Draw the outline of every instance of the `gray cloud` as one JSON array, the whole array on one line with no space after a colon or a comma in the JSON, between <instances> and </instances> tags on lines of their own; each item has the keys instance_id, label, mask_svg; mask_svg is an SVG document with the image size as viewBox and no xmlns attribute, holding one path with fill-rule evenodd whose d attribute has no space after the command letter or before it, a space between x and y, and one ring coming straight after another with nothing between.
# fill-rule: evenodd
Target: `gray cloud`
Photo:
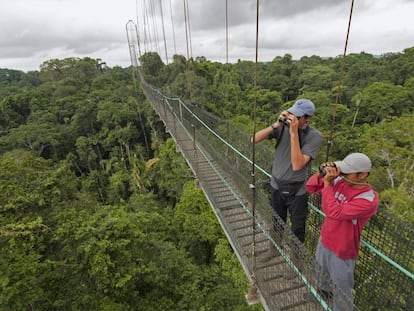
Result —
<instances>
[{"instance_id":1,"label":"gray cloud","mask_svg":"<svg viewBox=\"0 0 414 311\"><path fill-rule=\"evenodd\" d=\"M103 59L110 66L129 66L130 62L125 27L128 20L135 20L139 27L142 51L157 49L166 62L159 2L150 0L67 0L1 0L0 5L0 67L28 70L38 69L41 63L52 58L81 57L89 56ZM259 24L259 60L266 61L288 53L297 59L305 55L336 56L342 54L351 1L335 0L261 0ZM410 19L414 8L414 0L366 0L355 2L348 51L378 54L389 52L400 52L405 48L414 46L414 26ZM226 33L226 9L224 0L187 0L190 13L191 42L185 40L183 0L171 0L172 13L170 9L170 0L162 0L165 37L169 59L175 53L174 40L176 44L176 52L186 56L186 46L191 43L192 57L203 56L214 61L225 61ZM255 60L256 0L228 0L228 45L230 62L238 59ZM142 8L144 2L148 7ZM172 24L174 24L174 38Z\"/></svg>"}]
</instances>

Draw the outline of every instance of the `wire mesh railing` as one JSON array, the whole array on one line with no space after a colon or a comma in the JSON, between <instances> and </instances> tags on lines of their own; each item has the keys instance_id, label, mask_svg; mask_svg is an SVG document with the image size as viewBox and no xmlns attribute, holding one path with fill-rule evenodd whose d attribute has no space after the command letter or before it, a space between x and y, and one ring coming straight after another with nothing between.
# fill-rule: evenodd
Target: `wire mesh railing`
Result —
<instances>
[{"instance_id":1,"label":"wire mesh railing","mask_svg":"<svg viewBox=\"0 0 414 311\"><path fill-rule=\"evenodd\" d=\"M369 221L363 232L360 253L355 273L354 304L343 297L347 310L414 310L414 290L413 263L414 247L412 238L414 229L409 225L393 217L384 210L380 209L378 214ZM226 176L231 176L231 180L238 192L243 194L243 199L247 198L246 211L251 214L252 204L250 195L252 191L251 178L252 163L250 159L251 146L249 134L237 128L228 121L220 118L200 108L186 105L178 98L165 96L158 90L142 81L143 86L151 95L150 101L161 104L164 110L169 110L179 124L194 134L194 143L211 156ZM256 220L259 228L273 246L279 251L290 267L316 297L324 310L332 309L332 302L330 298L325 299L316 292L315 272L318 268L313 259L319 237L319 232L324 216L320 209L320 196L311 194L309 203L310 213L307 222L307 233L304 247L291 233L287 226L280 219L274 225L268 199L269 172L273 157L274 150L266 144L257 144L256 149L256 181L255 190L257 194L255 206L260 216ZM252 272L256 267L250 261L244 263ZM283 234L283 240L275 240L276 230ZM338 290L334 290L336 296L344 295ZM230 238L237 239L236 235Z\"/></svg>"}]
</instances>

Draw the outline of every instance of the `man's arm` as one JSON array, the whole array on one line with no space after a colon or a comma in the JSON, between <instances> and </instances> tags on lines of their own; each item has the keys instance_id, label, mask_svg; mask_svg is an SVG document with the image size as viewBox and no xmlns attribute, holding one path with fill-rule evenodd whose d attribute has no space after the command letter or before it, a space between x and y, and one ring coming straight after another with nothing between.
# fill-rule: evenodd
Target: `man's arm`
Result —
<instances>
[{"instance_id":1,"label":"man's arm","mask_svg":"<svg viewBox=\"0 0 414 311\"><path fill-rule=\"evenodd\" d=\"M268 137L272 132L283 125L281 122L277 121L276 121L269 126L255 133L255 135L251 137L251 142L258 143L262 141ZM287 111L282 111L279 116L277 120L279 120L282 118L286 118L284 117L288 114Z\"/></svg>"},{"instance_id":2,"label":"man's arm","mask_svg":"<svg viewBox=\"0 0 414 311\"><path fill-rule=\"evenodd\" d=\"M288 119L290 119L290 129L291 151L291 159L292 167L293 171L298 171L304 168L306 165L311 159L310 155L303 154L301 148L300 144L298 128L299 126L299 122L298 118L294 117Z\"/></svg>"},{"instance_id":3,"label":"man's arm","mask_svg":"<svg viewBox=\"0 0 414 311\"><path fill-rule=\"evenodd\" d=\"M323 178L321 178L318 172L314 174L308 179L308 180L305 187L308 192L311 193L317 193L321 191L324 186L324 182Z\"/></svg>"},{"instance_id":4,"label":"man's arm","mask_svg":"<svg viewBox=\"0 0 414 311\"><path fill-rule=\"evenodd\" d=\"M299 139L299 135L298 131L294 132L290 131L291 145L291 156L292 168L294 171L298 171L305 167L307 163L312 159L309 155L303 154L300 146Z\"/></svg>"},{"instance_id":5,"label":"man's arm","mask_svg":"<svg viewBox=\"0 0 414 311\"><path fill-rule=\"evenodd\" d=\"M268 137L273 131L281 126L281 124L280 122L277 122L273 123L269 126L255 133L255 135L251 137L251 141L252 143L254 138L254 143L258 143L262 141Z\"/></svg>"},{"instance_id":6,"label":"man's arm","mask_svg":"<svg viewBox=\"0 0 414 311\"><path fill-rule=\"evenodd\" d=\"M377 210L378 202L378 197L374 191L367 191L366 197L360 198L356 198L352 199L348 202L338 202L335 198L335 192L333 187L324 187L322 190L322 209L326 216L332 219L341 220L350 220L359 218L364 217L369 217L375 214Z\"/></svg>"}]
</instances>

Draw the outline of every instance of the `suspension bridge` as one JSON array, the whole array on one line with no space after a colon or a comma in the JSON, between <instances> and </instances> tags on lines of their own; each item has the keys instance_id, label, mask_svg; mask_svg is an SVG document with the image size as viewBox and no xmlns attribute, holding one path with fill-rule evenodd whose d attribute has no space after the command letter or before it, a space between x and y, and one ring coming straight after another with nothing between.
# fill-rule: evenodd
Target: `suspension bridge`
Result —
<instances>
[{"instance_id":1,"label":"suspension bridge","mask_svg":"<svg viewBox=\"0 0 414 311\"><path fill-rule=\"evenodd\" d=\"M300 243L283 221L277 217L272 217L267 188L270 177L269 166L273 161L273 150L264 144L257 144L253 162L251 154L250 135L238 129L229 122L207 112L199 107L184 103L182 99L170 96L146 82L140 72L138 60L141 52L137 26L130 20L126 26L132 66L136 77L146 97L164 124L167 131L175 141L178 149L182 153L210 204L250 283L250 288L246 296L248 303L261 303L265 310L333 310L332 297L321 296L317 290L317 274L318 266L314 259L320 229L324 216L320 208L320 196L310 195L306 240L304 244ZM342 302L343 310L414 310L414 243L412 239L414 228L381 210L363 230L360 252L355 273L354 301L349 301L338 288L332 285L334 297ZM276 255L270 259L266 258L266 251L273 247ZM304 293L313 293L314 300L304 299ZM189 35L189 25L186 25L186 35ZM189 47L187 42L187 55L189 59ZM185 12L189 8L184 1ZM339 97L340 86L338 87L337 101Z\"/></svg>"},{"instance_id":2,"label":"suspension bridge","mask_svg":"<svg viewBox=\"0 0 414 311\"><path fill-rule=\"evenodd\" d=\"M260 302L266 310L332 310L332 301L319 295L316 289L316 273L318 266L313 259L319 235L319 230L324 216L320 209L320 198L312 195L309 202L310 214L308 219L306 243L302 245L280 219L277 224L273 224L266 187L270 174L265 168L272 162L273 150L265 145L258 145L256 171L255 175L256 183L252 184L252 162L249 156L249 134L233 127L230 122L221 119L199 108L186 105L181 99L167 96L141 79L141 86L145 95L165 125L166 129L175 140L178 148L183 155L209 202L251 284L247 297L250 303ZM351 302L342 297L349 310L414 310L414 276L412 272L414 249L412 239L414 229L407 224L396 219L381 210L369 223L363 232L363 239L356 271L355 302ZM279 255L269 260L264 260L265 252L270 247L274 247ZM314 294L314 301L304 300L302 295L307 292ZM274 239L276 233L283 234L283 241ZM337 289L336 295L341 296L341 290Z\"/></svg>"}]
</instances>

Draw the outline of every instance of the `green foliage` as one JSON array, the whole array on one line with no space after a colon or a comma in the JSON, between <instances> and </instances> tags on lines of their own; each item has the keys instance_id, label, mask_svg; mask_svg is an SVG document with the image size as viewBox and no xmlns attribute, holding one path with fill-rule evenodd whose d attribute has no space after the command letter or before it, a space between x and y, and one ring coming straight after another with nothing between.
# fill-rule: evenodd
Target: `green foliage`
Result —
<instances>
[{"instance_id":1,"label":"green foliage","mask_svg":"<svg viewBox=\"0 0 414 311\"><path fill-rule=\"evenodd\" d=\"M298 80L298 81L302 86L300 90L302 92L317 91L323 89L328 89L332 88L334 83L337 76L336 72L331 68L321 64L322 65L314 65L308 68L304 69L301 75Z\"/></svg>"},{"instance_id":2,"label":"green foliage","mask_svg":"<svg viewBox=\"0 0 414 311\"><path fill-rule=\"evenodd\" d=\"M398 217L399 217L414 226L414 201L412 193L408 192L406 185L399 185L398 187L387 189L381 192L381 204L389 210L393 214Z\"/></svg>"},{"instance_id":3,"label":"green foliage","mask_svg":"<svg viewBox=\"0 0 414 311\"><path fill-rule=\"evenodd\" d=\"M10 83L17 82L21 81L23 76L24 76L24 72L17 70L2 68L0 68L0 84L5 84Z\"/></svg>"},{"instance_id":4,"label":"green foliage","mask_svg":"<svg viewBox=\"0 0 414 311\"><path fill-rule=\"evenodd\" d=\"M214 253L215 243L222 234L214 214L205 198L204 194L201 189L195 189L193 180L185 185L180 199L175 208L173 222L179 236L179 243L188 250L196 262L206 264L211 263Z\"/></svg>"},{"instance_id":5,"label":"green foliage","mask_svg":"<svg viewBox=\"0 0 414 311\"><path fill-rule=\"evenodd\" d=\"M80 85L89 85L92 81L99 73L99 67L100 59L96 60L88 57L82 59L76 58L67 58L62 60L56 59L52 59L45 62L40 66L40 79L44 82L49 81L53 82L62 80L63 79L68 79Z\"/></svg>"},{"instance_id":6,"label":"green foliage","mask_svg":"<svg viewBox=\"0 0 414 311\"><path fill-rule=\"evenodd\" d=\"M247 289L248 284L243 270L239 269L238 264L238 260L227 240L228 239L220 238L217 243L215 250L215 259L219 264L223 270L223 274L233 280L238 288L244 289L244 292L247 292L248 288Z\"/></svg>"},{"instance_id":7,"label":"green foliage","mask_svg":"<svg viewBox=\"0 0 414 311\"><path fill-rule=\"evenodd\" d=\"M394 85L382 82L376 82L365 88L361 93L361 97L359 103L359 111L357 120L359 124L363 123L374 124L379 122L389 116L400 116L404 113L412 113L413 110L411 101L406 90L400 85Z\"/></svg>"},{"instance_id":8,"label":"green foliage","mask_svg":"<svg viewBox=\"0 0 414 311\"><path fill-rule=\"evenodd\" d=\"M399 118L390 118L371 128L364 133L361 138L363 145L363 150L372 160L375 168L371 174L370 180L381 193L381 197L384 190L384 204L395 212L400 211L403 219L412 221L412 218L406 218L407 213L411 215L410 211L414 203L414 170L414 142L413 133L414 119L411 117L403 117ZM394 198L389 194L396 194L400 194Z\"/></svg>"},{"instance_id":9,"label":"green foliage","mask_svg":"<svg viewBox=\"0 0 414 311\"><path fill-rule=\"evenodd\" d=\"M248 307L244 299L247 288L247 281L201 190L196 187L190 170L142 94L130 69L106 68L100 59L69 59L44 61L39 72L24 73L0 68L0 253L0 310L136 310L137 305L142 310L260 310L261 306ZM298 98L306 97L314 101L317 108L311 124L323 132L324 144L315 163L325 159L323 150L332 133L330 160L337 160L350 152L361 151L371 156L374 166L369 179L380 193L382 205L395 215L413 223L413 152L414 48L407 48L404 52L377 57L364 53L348 55L339 105L335 105L341 58L304 57L297 61L290 55L278 56L266 64L240 60L234 64L213 63L202 57L187 61L184 56L174 55L173 63L165 66L156 52L145 53L140 60L142 73L147 81L224 118L251 134L253 127L253 103L257 104L257 124L266 126ZM232 130L225 124L219 131L227 133Z\"/></svg>"},{"instance_id":10,"label":"green foliage","mask_svg":"<svg viewBox=\"0 0 414 311\"><path fill-rule=\"evenodd\" d=\"M282 93L275 91L271 91L267 89L257 89L255 93L252 93L247 96L247 99L250 104L248 109L240 111L243 114L247 114L253 116L253 110L252 108L254 103L256 103L256 115L259 120L265 120L269 125L273 120L278 117L277 113L280 112L282 104Z\"/></svg>"},{"instance_id":11,"label":"green foliage","mask_svg":"<svg viewBox=\"0 0 414 311\"><path fill-rule=\"evenodd\" d=\"M63 60L49 60L42 65L40 74L23 75L20 80L6 81L0 87L1 100L0 201L0 250L3 254L0 259L0 310L36 309L41 310L135 310L137 305L143 310L246 310L243 289L235 288L231 276L224 276L219 262L214 261L215 247L222 232L201 190L187 186L182 197L184 184L193 178L183 158L178 154L173 140L164 140L166 136L153 111L143 101L142 92L135 93L131 73L118 67L110 70L101 66L99 60L70 58ZM208 71L209 64L200 59L196 71L205 76L202 80L194 75L195 82L202 81L202 88L206 89L211 76ZM177 70L187 63L177 56ZM12 88L17 83L24 84L31 88Z\"/></svg>"},{"instance_id":12,"label":"green foliage","mask_svg":"<svg viewBox=\"0 0 414 311\"><path fill-rule=\"evenodd\" d=\"M159 161L148 171L146 175L152 185L156 187L155 191L166 201L169 201L173 203L177 202L181 196L183 187L187 180L193 178L182 156L177 154L175 142L170 137L164 144L160 145L155 154Z\"/></svg>"},{"instance_id":13,"label":"green foliage","mask_svg":"<svg viewBox=\"0 0 414 311\"><path fill-rule=\"evenodd\" d=\"M140 57L139 60L141 63L141 71L146 81L151 84L155 86L161 87L164 82L162 72L163 74L165 66L160 57L157 53L153 52L147 52Z\"/></svg>"},{"instance_id":14,"label":"green foliage","mask_svg":"<svg viewBox=\"0 0 414 311\"><path fill-rule=\"evenodd\" d=\"M24 124L16 128L11 129L8 135L0 139L0 143L14 148L24 148L35 153L36 155L41 156L46 156L45 154L48 148L54 149L59 143L59 139L60 137L59 132L55 131L55 126L51 123L47 122L47 123L28 122L27 124Z\"/></svg>"},{"instance_id":15,"label":"green foliage","mask_svg":"<svg viewBox=\"0 0 414 311\"><path fill-rule=\"evenodd\" d=\"M46 276L50 267L49 263L45 258L45 250L54 230L53 215L60 205L74 199L76 191L76 181L64 165L51 165L51 162L24 152L17 151L0 156L0 211L1 215L0 222L0 251L2 255L0 261L0 283L2 295L0 295L0 309L7 310L21 310L33 305L49 290L39 285Z\"/></svg>"}]
</instances>

